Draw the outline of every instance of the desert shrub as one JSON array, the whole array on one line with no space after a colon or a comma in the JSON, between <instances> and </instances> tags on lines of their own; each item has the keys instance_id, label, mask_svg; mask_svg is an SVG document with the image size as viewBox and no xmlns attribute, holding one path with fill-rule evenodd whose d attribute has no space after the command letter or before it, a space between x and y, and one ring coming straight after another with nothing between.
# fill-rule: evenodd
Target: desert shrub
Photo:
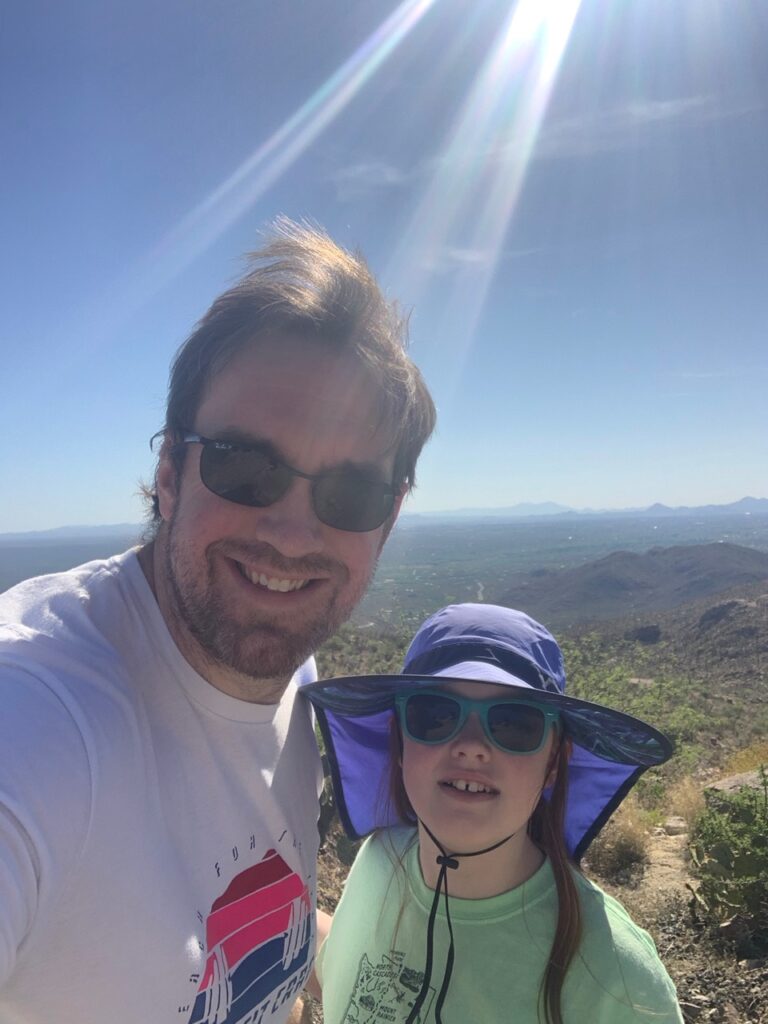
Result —
<instances>
[{"instance_id":1,"label":"desert shrub","mask_svg":"<svg viewBox=\"0 0 768 1024\"><path fill-rule=\"evenodd\" d=\"M660 808L666 801L667 783L659 771L646 773L639 779L633 792L633 797L644 811L650 811Z\"/></svg>"},{"instance_id":2,"label":"desert shrub","mask_svg":"<svg viewBox=\"0 0 768 1024\"><path fill-rule=\"evenodd\" d=\"M729 773L741 773L756 769L762 764L768 764L768 742L764 740L757 740L741 750L737 751L728 759L725 770Z\"/></svg>"},{"instance_id":3,"label":"desert shrub","mask_svg":"<svg viewBox=\"0 0 768 1024\"><path fill-rule=\"evenodd\" d=\"M691 851L694 869L701 883L695 894L694 911L709 923L719 928L721 934L735 941L738 953L743 956L760 955L768 952L768 772L761 766L760 773L762 785L760 789L742 787L736 794L710 790L705 793L706 808L698 820L692 834Z\"/></svg>"},{"instance_id":4,"label":"desert shrub","mask_svg":"<svg viewBox=\"0 0 768 1024\"><path fill-rule=\"evenodd\" d=\"M671 813L683 818L689 826L689 830L693 829L705 808L704 796L700 784L696 783L691 776L687 775L674 782L668 789L666 796L666 803Z\"/></svg>"},{"instance_id":5,"label":"desert shrub","mask_svg":"<svg viewBox=\"0 0 768 1024\"><path fill-rule=\"evenodd\" d=\"M702 732L712 725L711 715L686 704L680 703L670 709L663 709L660 716L664 719L664 730L677 747L686 742L694 742L701 736Z\"/></svg>"},{"instance_id":6,"label":"desert shrub","mask_svg":"<svg viewBox=\"0 0 768 1024\"><path fill-rule=\"evenodd\" d=\"M648 819L641 809L634 793L626 799L617 812L610 820L590 847L586 855L587 868L601 877L612 881L627 882L638 869L648 861Z\"/></svg>"},{"instance_id":7,"label":"desert shrub","mask_svg":"<svg viewBox=\"0 0 768 1024\"><path fill-rule=\"evenodd\" d=\"M402 629L391 627L380 627L375 630L362 628L348 622L320 648L316 655L319 678L359 674L396 673L400 671L404 654L408 644L408 634Z\"/></svg>"},{"instance_id":8,"label":"desert shrub","mask_svg":"<svg viewBox=\"0 0 768 1024\"><path fill-rule=\"evenodd\" d=\"M680 743L676 748L672 761L663 767L665 776L679 780L692 774L705 760L705 747L698 743Z\"/></svg>"}]
</instances>

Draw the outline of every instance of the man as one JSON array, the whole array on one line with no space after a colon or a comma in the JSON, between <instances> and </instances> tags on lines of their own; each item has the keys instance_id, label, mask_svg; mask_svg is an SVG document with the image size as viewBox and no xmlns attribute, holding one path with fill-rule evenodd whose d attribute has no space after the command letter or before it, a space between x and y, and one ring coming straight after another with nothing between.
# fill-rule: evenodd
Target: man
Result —
<instances>
[{"instance_id":1,"label":"man","mask_svg":"<svg viewBox=\"0 0 768 1024\"><path fill-rule=\"evenodd\" d=\"M306 703L294 699L297 685L313 677L311 653L347 618L365 590L404 496L413 483L416 459L434 424L434 407L417 369L404 353L402 324L362 262L317 232L284 221L239 284L218 298L175 358L152 498L155 535L141 550L21 584L0 597L0 806L0 1022L243 1024L284 1021L312 966L319 760Z\"/></svg>"}]
</instances>

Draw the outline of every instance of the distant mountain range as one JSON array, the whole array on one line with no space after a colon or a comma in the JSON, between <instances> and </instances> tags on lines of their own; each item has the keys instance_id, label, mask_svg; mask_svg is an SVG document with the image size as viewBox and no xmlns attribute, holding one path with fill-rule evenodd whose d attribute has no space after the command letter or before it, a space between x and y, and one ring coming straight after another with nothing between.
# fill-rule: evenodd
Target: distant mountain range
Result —
<instances>
[{"instance_id":1,"label":"distant mountain range","mask_svg":"<svg viewBox=\"0 0 768 1024\"><path fill-rule=\"evenodd\" d=\"M735 502L723 505L683 506L671 507L658 502L643 508L609 509L576 509L552 502L534 503L521 503L511 506L496 508L465 508L424 513L404 513L402 518L407 520L491 518L500 519L516 518L569 517L651 517L745 515L768 516L768 498L756 498L747 496Z\"/></svg>"},{"instance_id":2,"label":"distant mountain range","mask_svg":"<svg viewBox=\"0 0 768 1024\"><path fill-rule=\"evenodd\" d=\"M0 544L33 544L62 543L102 539L131 538L136 543L144 528L139 524L122 523L122 524L67 526L37 531L4 533L0 535Z\"/></svg>"},{"instance_id":3,"label":"distant mountain range","mask_svg":"<svg viewBox=\"0 0 768 1024\"><path fill-rule=\"evenodd\" d=\"M476 519L550 519L555 517L565 520L572 518L626 518L711 517L729 515L768 516L768 498L745 497L738 501L723 505L687 506L671 507L658 503L645 508L609 509L574 509L554 502L532 503L521 503L511 506L495 508L470 508L422 513L405 512L400 518L400 524L407 526L435 520L448 521ZM66 526L38 531L0 533L0 545L23 544L39 544L95 539L130 538L132 543L141 535L143 528L140 524L121 523L123 524Z\"/></svg>"}]
</instances>

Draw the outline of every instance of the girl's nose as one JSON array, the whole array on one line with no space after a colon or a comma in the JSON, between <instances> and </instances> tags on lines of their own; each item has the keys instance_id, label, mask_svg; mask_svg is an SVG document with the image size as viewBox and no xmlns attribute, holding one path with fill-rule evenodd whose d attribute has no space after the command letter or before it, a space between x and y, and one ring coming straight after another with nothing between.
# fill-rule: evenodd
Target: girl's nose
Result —
<instances>
[{"instance_id":1,"label":"girl's nose","mask_svg":"<svg viewBox=\"0 0 768 1024\"><path fill-rule=\"evenodd\" d=\"M458 734L451 742L452 754L458 758L472 758L484 761L488 760L491 754L491 745L486 735L482 724L477 714L473 711Z\"/></svg>"}]
</instances>

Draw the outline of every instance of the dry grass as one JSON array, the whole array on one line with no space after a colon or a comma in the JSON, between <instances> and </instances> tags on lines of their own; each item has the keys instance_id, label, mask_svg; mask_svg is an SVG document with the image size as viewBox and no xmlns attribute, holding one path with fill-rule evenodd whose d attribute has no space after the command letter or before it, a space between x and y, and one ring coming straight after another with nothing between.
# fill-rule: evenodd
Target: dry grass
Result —
<instances>
[{"instance_id":1,"label":"dry grass","mask_svg":"<svg viewBox=\"0 0 768 1024\"><path fill-rule=\"evenodd\" d=\"M726 772L735 774L755 770L762 764L768 765L768 741L757 741L732 755L726 763Z\"/></svg>"},{"instance_id":2,"label":"dry grass","mask_svg":"<svg viewBox=\"0 0 768 1024\"><path fill-rule=\"evenodd\" d=\"M621 880L634 869L646 863L648 858L647 848L648 844L649 816L639 806L635 795L631 794L624 802L589 849L586 857L588 870L592 871L604 878L614 880Z\"/></svg>"},{"instance_id":3,"label":"dry grass","mask_svg":"<svg viewBox=\"0 0 768 1024\"><path fill-rule=\"evenodd\" d=\"M705 808L705 803L701 786L688 775L669 787L665 801L671 813L681 817L685 820L690 830Z\"/></svg>"}]
</instances>

